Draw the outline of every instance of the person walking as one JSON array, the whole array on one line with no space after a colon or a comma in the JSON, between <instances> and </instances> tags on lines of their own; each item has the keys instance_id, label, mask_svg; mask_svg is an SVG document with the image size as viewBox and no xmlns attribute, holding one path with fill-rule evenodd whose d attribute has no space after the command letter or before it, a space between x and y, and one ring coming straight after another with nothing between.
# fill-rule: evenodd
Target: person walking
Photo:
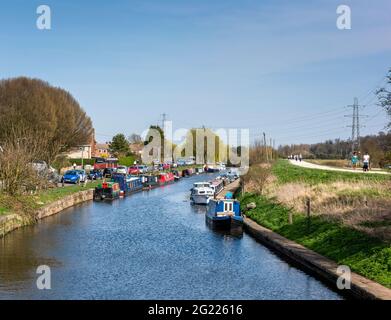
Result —
<instances>
[{"instance_id":1,"label":"person walking","mask_svg":"<svg viewBox=\"0 0 391 320\"><path fill-rule=\"evenodd\" d=\"M301 162L303 158L302 159L302 154L300 152L299 157L299 161Z\"/></svg>"},{"instance_id":2,"label":"person walking","mask_svg":"<svg viewBox=\"0 0 391 320\"><path fill-rule=\"evenodd\" d=\"M352 168L355 170L357 166L358 160L357 152L353 152L353 156L352 154L351 160Z\"/></svg>"},{"instance_id":3,"label":"person walking","mask_svg":"<svg viewBox=\"0 0 391 320\"><path fill-rule=\"evenodd\" d=\"M367 151L366 153L365 151L365 153L363 157L363 171L365 172L369 171L370 163L370 156Z\"/></svg>"}]
</instances>

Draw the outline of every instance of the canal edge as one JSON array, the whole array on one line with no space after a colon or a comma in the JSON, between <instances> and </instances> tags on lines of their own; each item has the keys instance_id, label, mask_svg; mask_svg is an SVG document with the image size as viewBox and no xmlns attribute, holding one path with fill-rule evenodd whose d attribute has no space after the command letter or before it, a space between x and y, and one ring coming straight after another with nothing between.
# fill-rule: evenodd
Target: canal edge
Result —
<instances>
[{"instance_id":1,"label":"canal edge","mask_svg":"<svg viewBox=\"0 0 391 320\"><path fill-rule=\"evenodd\" d=\"M48 204L34 212L33 219L25 217L21 215L15 213L0 217L0 239L5 237L6 235L15 230L33 224L37 221L58 213L66 209L76 205L93 199L93 189L89 189L87 190L83 190L70 195L68 195L49 204Z\"/></svg>"},{"instance_id":2,"label":"canal edge","mask_svg":"<svg viewBox=\"0 0 391 320\"><path fill-rule=\"evenodd\" d=\"M247 232L258 240L282 255L293 261L304 269L316 275L331 286L336 288L336 282L340 274L337 273L338 264L335 262L303 246L280 235L258 224L248 217L244 216L244 226ZM386 300L391 300L391 290L374 281L368 279L356 273L352 272L351 277L351 289L339 290L340 293L357 299Z\"/></svg>"}]
</instances>

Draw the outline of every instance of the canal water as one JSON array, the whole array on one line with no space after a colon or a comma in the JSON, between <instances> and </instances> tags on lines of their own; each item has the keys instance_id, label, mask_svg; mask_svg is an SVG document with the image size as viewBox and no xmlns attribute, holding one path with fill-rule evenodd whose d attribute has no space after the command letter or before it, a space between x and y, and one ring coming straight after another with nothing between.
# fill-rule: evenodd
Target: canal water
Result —
<instances>
[{"instance_id":1,"label":"canal water","mask_svg":"<svg viewBox=\"0 0 391 320\"><path fill-rule=\"evenodd\" d=\"M0 240L0 299L342 299L339 295L311 276L291 266L248 235L228 234L211 230L205 223L205 208L192 206L189 201L189 190L194 182L212 178L204 175L183 179L177 183L141 193L110 203L91 202L68 209L60 214L45 219L33 226L16 230ZM51 290L39 290L35 284L38 276L36 272L39 265L48 265L51 270Z\"/></svg>"}]
</instances>

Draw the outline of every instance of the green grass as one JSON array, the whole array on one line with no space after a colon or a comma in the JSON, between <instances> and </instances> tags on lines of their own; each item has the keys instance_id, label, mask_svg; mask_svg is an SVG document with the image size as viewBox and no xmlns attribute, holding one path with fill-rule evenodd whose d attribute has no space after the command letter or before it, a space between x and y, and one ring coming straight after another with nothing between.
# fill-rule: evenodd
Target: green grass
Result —
<instances>
[{"instance_id":1,"label":"green grass","mask_svg":"<svg viewBox=\"0 0 391 320\"><path fill-rule=\"evenodd\" d=\"M289 209L266 198L250 194L247 194L241 197L241 204L243 208L250 202L256 202L257 208L246 213L249 218L289 239L301 244L333 260L339 264L348 265L354 271L364 276L391 288L391 245L376 238L373 238L361 232L342 225L338 223L325 220L318 216L313 217L309 220L302 214L294 214L293 225L288 224Z\"/></svg>"},{"instance_id":2,"label":"green grass","mask_svg":"<svg viewBox=\"0 0 391 320\"><path fill-rule=\"evenodd\" d=\"M273 173L277 178L278 182L282 184L296 182L301 182L313 185L321 183L329 183L339 181L372 181L374 182L391 181L391 176L378 174L366 173L366 174L346 172L322 170L299 167L291 164L286 160L278 160L273 166Z\"/></svg>"},{"instance_id":3,"label":"green grass","mask_svg":"<svg viewBox=\"0 0 391 320\"><path fill-rule=\"evenodd\" d=\"M390 197L390 193L387 189L369 188L361 188L363 189L355 190L349 189L341 190L336 193L338 197L344 198L359 199L363 199L363 197L367 197L369 199L383 199L388 198Z\"/></svg>"},{"instance_id":4,"label":"green grass","mask_svg":"<svg viewBox=\"0 0 391 320\"><path fill-rule=\"evenodd\" d=\"M7 213L8 209L4 207L0 207L0 215L6 214Z\"/></svg>"},{"instance_id":5,"label":"green grass","mask_svg":"<svg viewBox=\"0 0 391 320\"><path fill-rule=\"evenodd\" d=\"M38 196L34 197L39 206L42 206L55 201L64 197L80 191L87 190L93 188L95 188L96 185L100 183L99 179L98 181L88 182L86 187L84 187L81 183L80 187L79 185L75 185L57 188L49 189L38 194Z\"/></svg>"},{"instance_id":6,"label":"green grass","mask_svg":"<svg viewBox=\"0 0 391 320\"><path fill-rule=\"evenodd\" d=\"M70 165L73 165L74 163L79 166L80 165L81 165L83 161L83 165L94 165L95 160L93 159L84 159L82 160L81 158L77 158L75 159L68 159L68 163L69 161Z\"/></svg>"},{"instance_id":7,"label":"green grass","mask_svg":"<svg viewBox=\"0 0 391 320\"><path fill-rule=\"evenodd\" d=\"M135 165L134 164L135 159L136 161L136 157L134 156L126 156L122 157L119 157L119 164L122 165L127 166L127 167Z\"/></svg>"},{"instance_id":8,"label":"green grass","mask_svg":"<svg viewBox=\"0 0 391 320\"><path fill-rule=\"evenodd\" d=\"M359 224L364 227L373 228L386 227L391 226L391 221L366 221Z\"/></svg>"}]
</instances>

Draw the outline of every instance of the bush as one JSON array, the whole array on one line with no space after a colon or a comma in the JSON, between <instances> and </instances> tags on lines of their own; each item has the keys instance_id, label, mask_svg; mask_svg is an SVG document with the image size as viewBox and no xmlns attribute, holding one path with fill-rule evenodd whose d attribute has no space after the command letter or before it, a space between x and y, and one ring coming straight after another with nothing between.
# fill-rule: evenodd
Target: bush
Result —
<instances>
[{"instance_id":1,"label":"bush","mask_svg":"<svg viewBox=\"0 0 391 320\"><path fill-rule=\"evenodd\" d=\"M82 164L82 160L81 158L79 159L68 159L71 166L72 165L75 163L77 164L75 165L79 165L78 166ZM83 159L83 165L91 165L93 166L95 162L95 160L93 159Z\"/></svg>"},{"instance_id":2,"label":"bush","mask_svg":"<svg viewBox=\"0 0 391 320\"><path fill-rule=\"evenodd\" d=\"M121 157L119 159L119 164L122 165L126 166L128 167L133 165L135 160L136 160L135 156L133 155L129 156Z\"/></svg>"}]
</instances>

